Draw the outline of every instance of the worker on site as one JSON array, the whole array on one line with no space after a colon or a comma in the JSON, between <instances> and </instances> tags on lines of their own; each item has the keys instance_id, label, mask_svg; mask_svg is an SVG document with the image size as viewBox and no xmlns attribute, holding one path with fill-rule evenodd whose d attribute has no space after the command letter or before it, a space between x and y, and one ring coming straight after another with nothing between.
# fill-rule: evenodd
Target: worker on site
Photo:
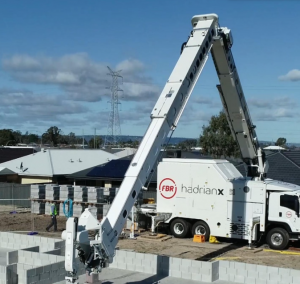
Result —
<instances>
[{"instance_id":1,"label":"worker on site","mask_svg":"<svg viewBox=\"0 0 300 284\"><path fill-rule=\"evenodd\" d=\"M57 230L57 222L56 218L57 214L56 203L54 200L50 205L50 209L51 223L49 225L46 229L46 231L50 232L49 231L49 230L53 225L54 227L54 232L58 231Z\"/></svg>"}]
</instances>

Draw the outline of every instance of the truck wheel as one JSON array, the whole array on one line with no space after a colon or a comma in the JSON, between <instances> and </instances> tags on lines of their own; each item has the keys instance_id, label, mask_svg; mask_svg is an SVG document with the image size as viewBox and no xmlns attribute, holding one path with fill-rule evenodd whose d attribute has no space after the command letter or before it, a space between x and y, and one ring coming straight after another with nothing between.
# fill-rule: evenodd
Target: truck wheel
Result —
<instances>
[{"instance_id":1,"label":"truck wheel","mask_svg":"<svg viewBox=\"0 0 300 284\"><path fill-rule=\"evenodd\" d=\"M173 220L170 226L171 233L174 237L179 238L185 238L188 234L190 230L190 223L183 219L176 219L174 220Z\"/></svg>"},{"instance_id":2,"label":"truck wheel","mask_svg":"<svg viewBox=\"0 0 300 284\"><path fill-rule=\"evenodd\" d=\"M281 228L273 228L268 232L267 237L266 239L269 246L271 248L275 250L283 250L288 246L289 240L289 235L285 229Z\"/></svg>"},{"instance_id":3,"label":"truck wheel","mask_svg":"<svg viewBox=\"0 0 300 284\"><path fill-rule=\"evenodd\" d=\"M196 221L192 228L192 236L197 235L204 235L205 237L205 241L208 241L210 236L210 230L208 225L203 221Z\"/></svg>"}]
</instances>

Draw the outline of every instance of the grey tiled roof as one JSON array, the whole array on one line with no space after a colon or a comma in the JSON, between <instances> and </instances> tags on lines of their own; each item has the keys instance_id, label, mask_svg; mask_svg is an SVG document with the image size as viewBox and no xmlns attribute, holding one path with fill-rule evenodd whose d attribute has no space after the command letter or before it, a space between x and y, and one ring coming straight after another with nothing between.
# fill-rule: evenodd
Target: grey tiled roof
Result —
<instances>
[{"instance_id":1,"label":"grey tiled roof","mask_svg":"<svg viewBox=\"0 0 300 284\"><path fill-rule=\"evenodd\" d=\"M269 169L267 177L273 179L287 182L295 184L300 185L300 151L286 151L282 152L277 152L267 155L267 157L269 164ZM241 164L235 167L240 171L242 175L245 175L245 171L243 166Z\"/></svg>"}]
</instances>

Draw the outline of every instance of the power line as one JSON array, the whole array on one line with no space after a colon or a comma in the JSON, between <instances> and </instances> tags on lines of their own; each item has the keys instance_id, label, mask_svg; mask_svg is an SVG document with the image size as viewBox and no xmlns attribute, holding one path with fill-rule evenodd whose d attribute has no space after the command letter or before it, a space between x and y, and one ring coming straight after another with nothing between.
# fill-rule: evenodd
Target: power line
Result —
<instances>
[{"instance_id":1,"label":"power line","mask_svg":"<svg viewBox=\"0 0 300 284\"><path fill-rule=\"evenodd\" d=\"M119 88L119 83L118 79L123 77L119 73L123 70L116 71L112 71L112 69L111 68L107 66L110 72L109 71L108 75L112 76L112 81L110 89L111 91L111 99L109 102L111 106L110 114L109 115L108 119L107 134L105 138L104 148L105 147L107 146L118 145L120 141L121 131L119 116L119 110L118 108L120 103L119 100L119 91L123 91Z\"/></svg>"}]
</instances>

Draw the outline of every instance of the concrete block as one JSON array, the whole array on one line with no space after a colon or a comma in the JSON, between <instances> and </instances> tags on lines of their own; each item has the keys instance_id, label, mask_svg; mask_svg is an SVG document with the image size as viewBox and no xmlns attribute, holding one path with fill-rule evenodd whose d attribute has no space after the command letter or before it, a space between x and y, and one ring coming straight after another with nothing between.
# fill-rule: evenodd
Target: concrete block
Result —
<instances>
[{"instance_id":1,"label":"concrete block","mask_svg":"<svg viewBox=\"0 0 300 284\"><path fill-rule=\"evenodd\" d=\"M127 263L126 266L126 270L132 271L136 271L136 265L132 263Z\"/></svg>"},{"instance_id":2,"label":"concrete block","mask_svg":"<svg viewBox=\"0 0 300 284\"><path fill-rule=\"evenodd\" d=\"M298 284L300 283L300 277L298 276L292 276L292 283L295 284L297 283Z\"/></svg>"},{"instance_id":3,"label":"concrete block","mask_svg":"<svg viewBox=\"0 0 300 284\"><path fill-rule=\"evenodd\" d=\"M136 259L144 259L145 258L145 254L141 253L136 253L135 255ZM117 251L120 252L122 252L122 250Z\"/></svg>"},{"instance_id":4,"label":"concrete block","mask_svg":"<svg viewBox=\"0 0 300 284\"><path fill-rule=\"evenodd\" d=\"M142 263L143 266L148 266L149 267L156 268L157 267L157 263L153 261L143 260Z\"/></svg>"},{"instance_id":5,"label":"concrete block","mask_svg":"<svg viewBox=\"0 0 300 284\"><path fill-rule=\"evenodd\" d=\"M262 272L258 272L258 278L264 280L269 280L269 278L270 274L268 273Z\"/></svg>"},{"instance_id":6,"label":"concrete block","mask_svg":"<svg viewBox=\"0 0 300 284\"><path fill-rule=\"evenodd\" d=\"M191 273L191 277L192 275L191 279L195 281L202 281L201 274L197 273Z\"/></svg>"},{"instance_id":7,"label":"concrete block","mask_svg":"<svg viewBox=\"0 0 300 284\"><path fill-rule=\"evenodd\" d=\"M235 269L240 270L242 270L246 268L246 264L241 262L231 262L235 264L234 265Z\"/></svg>"},{"instance_id":8,"label":"concrete block","mask_svg":"<svg viewBox=\"0 0 300 284\"><path fill-rule=\"evenodd\" d=\"M271 274L278 274L279 270L279 268L277 267L267 266L267 272Z\"/></svg>"},{"instance_id":9,"label":"concrete block","mask_svg":"<svg viewBox=\"0 0 300 284\"><path fill-rule=\"evenodd\" d=\"M263 279L260 279L256 278L256 280L255 284L268 284L268 281Z\"/></svg>"},{"instance_id":10,"label":"concrete block","mask_svg":"<svg viewBox=\"0 0 300 284\"><path fill-rule=\"evenodd\" d=\"M244 283L245 281L245 276L237 274L237 276L236 274L233 281L236 283Z\"/></svg>"},{"instance_id":11,"label":"concrete block","mask_svg":"<svg viewBox=\"0 0 300 284\"><path fill-rule=\"evenodd\" d=\"M147 266L144 266L143 272L146 273L151 274L155 274L156 272L156 268Z\"/></svg>"},{"instance_id":12,"label":"concrete block","mask_svg":"<svg viewBox=\"0 0 300 284\"><path fill-rule=\"evenodd\" d=\"M136 265L135 267L135 271L140 272L144 272L144 267L142 266Z\"/></svg>"},{"instance_id":13,"label":"concrete block","mask_svg":"<svg viewBox=\"0 0 300 284\"><path fill-rule=\"evenodd\" d=\"M181 266L181 269L180 269L182 272L189 273L191 272L191 266Z\"/></svg>"},{"instance_id":14,"label":"concrete block","mask_svg":"<svg viewBox=\"0 0 300 284\"><path fill-rule=\"evenodd\" d=\"M250 272L254 271L257 271L257 265L255 264L245 264L245 269L248 271L252 271Z\"/></svg>"},{"instance_id":15,"label":"concrete block","mask_svg":"<svg viewBox=\"0 0 300 284\"><path fill-rule=\"evenodd\" d=\"M212 263L211 262L207 262L201 261L200 264L201 264L201 268L206 269L210 269L210 271L212 267Z\"/></svg>"},{"instance_id":16,"label":"concrete block","mask_svg":"<svg viewBox=\"0 0 300 284\"><path fill-rule=\"evenodd\" d=\"M190 270L192 274L199 274L200 272L200 268L199 267L191 266Z\"/></svg>"},{"instance_id":17,"label":"concrete block","mask_svg":"<svg viewBox=\"0 0 300 284\"><path fill-rule=\"evenodd\" d=\"M40 275L40 280L49 279L50 279L50 272L45 272L41 274Z\"/></svg>"},{"instance_id":18,"label":"concrete block","mask_svg":"<svg viewBox=\"0 0 300 284\"><path fill-rule=\"evenodd\" d=\"M160 264L164 263L169 265L170 261L170 258L167 256L163 256L159 255L158 254L157 259L158 264Z\"/></svg>"},{"instance_id":19,"label":"concrete block","mask_svg":"<svg viewBox=\"0 0 300 284\"><path fill-rule=\"evenodd\" d=\"M210 282L208 283L212 282L212 275L210 274L211 275L207 275L201 274L201 281L206 282Z\"/></svg>"},{"instance_id":20,"label":"concrete block","mask_svg":"<svg viewBox=\"0 0 300 284\"><path fill-rule=\"evenodd\" d=\"M135 259L136 257L136 253L131 251L126 251L125 254L127 258L130 258Z\"/></svg>"},{"instance_id":21,"label":"concrete block","mask_svg":"<svg viewBox=\"0 0 300 284\"><path fill-rule=\"evenodd\" d=\"M31 268L31 269L26 270L26 275L27 277L31 277L36 275L36 269L35 268Z\"/></svg>"},{"instance_id":22,"label":"concrete block","mask_svg":"<svg viewBox=\"0 0 300 284\"><path fill-rule=\"evenodd\" d=\"M192 263L192 260L188 259L181 259L181 264L184 268L184 266L189 267L191 267Z\"/></svg>"},{"instance_id":23,"label":"concrete block","mask_svg":"<svg viewBox=\"0 0 300 284\"><path fill-rule=\"evenodd\" d=\"M192 278L192 273L188 272L181 271L181 278L184 279L191 280Z\"/></svg>"},{"instance_id":24,"label":"concrete block","mask_svg":"<svg viewBox=\"0 0 300 284\"><path fill-rule=\"evenodd\" d=\"M7 258L7 264L11 264L19 262L18 261L18 251L12 251L14 252L9 252L6 254Z\"/></svg>"},{"instance_id":25,"label":"concrete block","mask_svg":"<svg viewBox=\"0 0 300 284\"><path fill-rule=\"evenodd\" d=\"M118 269L126 269L126 262L125 261L123 262L118 262Z\"/></svg>"},{"instance_id":26,"label":"concrete block","mask_svg":"<svg viewBox=\"0 0 300 284\"><path fill-rule=\"evenodd\" d=\"M262 273L267 273L267 268L269 267L262 265L257 265L256 269L259 273L264 272Z\"/></svg>"},{"instance_id":27,"label":"concrete block","mask_svg":"<svg viewBox=\"0 0 300 284\"><path fill-rule=\"evenodd\" d=\"M144 260L153 261L153 262L157 262L157 255L151 254L144 254ZM129 253L131 252L127 252L127 254Z\"/></svg>"},{"instance_id":28,"label":"concrete block","mask_svg":"<svg viewBox=\"0 0 300 284\"><path fill-rule=\"evenodd\" d=\"M169 272L169 276L178 278L182 278L182 274L181 270L172 270Z\"/></svg>"},{"instance_id":29,"label":"concrete block","mask_svg":"<svg viewBox=\"0 0 300 284\"><path fill-rule=\"evenodd\" d=\"M202 263L203 262L199 261L192 260L192 264L191 262L192 267L198 268L201 269L202 267Z\"/></svg>"},{"instance_id":30,"label":"concrete block","mask_svg":"<svg viewBox=\"0 0 300 284\"><path fill-rule=\"evenodd\" d=\"M211 270L212 281L215 281L219 279L219 262L213 262L212 265L212 272Z\"/></svg>"},{"instance_id":31,"label":"concrete block","mask_svg":"<svg viewBox=\"0 0 300 284\"><path fill-rule=\"evenodd\" d=\"M256 282L256 278L252 277L247 277L249 276L245 277L244 278L244 283L247 284L255 284Z\"/></svg>"},{"instance_id":32,"label":"concrete block","mask_svg":"<svg viewBox=\"0 0 300 284\"><path fill-rule=\"evenodd\" d=\"M173 264L181 266L182 264L182 260L179 258L170 257L170 263Z\"/></svg>"},{"instance_id":33,"label":"concrete block","mask_svg":"<svg viewBox=\"0 0 300 284\"><path fill-rule=\"evenodd\" d=\"M286 268L278 268L278 274L282 276L290 276L291 274L291 273L290 269Z\"/></svg>"},{"instance_id":34,"label":"concrete block","mask_svg":"<svg viewBox=\"0 0 300 284\"><path fill-rule=\"evenodd\" d=\"M248 271L244 269L239 269L241 270L236 269L235 270L231 270L231 274L237 275L235 274L237 274L241 275L245 277L248 277ZM259 273L255 272L250 273L252 274L259 275L257 274Z\"/></svg>"},{"instance_id":35,"label":"concrete block","mask_svg":"<svg viewBox=\"0 0 300 284\"><path fill-rule=\"evenodd\" d=\"M300 271L299 270L291 269L290 270L290 275L296 277L300 277Z\"/></svg>"},{"instance_id":36,"label":"concrete block","mask_svg":"<svg viewBox=\"0 0 300 284\"><path fill-rule=\"evenodd\" d=\"M225 267L219 267L219 275L228 274L227 270L229 269Z\"/></svg>"}]
</instances>

